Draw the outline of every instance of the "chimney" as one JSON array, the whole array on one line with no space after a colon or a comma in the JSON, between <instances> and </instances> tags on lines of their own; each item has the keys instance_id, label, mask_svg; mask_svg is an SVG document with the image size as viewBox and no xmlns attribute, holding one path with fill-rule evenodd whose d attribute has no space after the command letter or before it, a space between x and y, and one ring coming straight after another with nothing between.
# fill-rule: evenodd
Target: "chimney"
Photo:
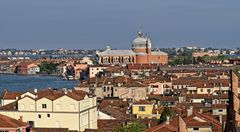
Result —
<instances>
[{"instance_id":1,"label":"chimney","mask_svg":"<svg viewBox=\"0 0 240 132\"><path fill-rule=\"evenodd\" d=\"M193 114L193 107L191 105L189 109L187 109L187 116L189 116Z\"/></svg>"},{"instance_id":2,"label":"chimney","mask_svg":"<svg viewBox=\"0 0 240 132\"><path fill-rule=\"evenodd\" d=\"M22 121L23 121L23 116L19 116L19 120Z\"/></svg>"},{"instance_id":3,"label":"chimney","mask_svg":"<svg viewBox=\"0 0 240 132\"><path fill-rule=\"evenodd\" d=\"M34 93L37 93L37 89L34 89Z\"/></svg>"},{"instance_id":4,"label":"chimney","mask_svg":"<svg viewBox=\"0 0 240 132\"><path fill-rule=\"evenodd\" d=\"M222 115L220 113L219 118L219 120L222 125L223 122Z\"/></svg>"},{"instance_id":5,"label":"chimney","mask_svg":"<svg viewBox=\"0 0 240 132\"><path fill-rule=\"evenodd\" d=\"M167 124L171 123L170 122L170 117L169 116L165 117L167 118L166 123Z\"/></svg>"}]
</instances>

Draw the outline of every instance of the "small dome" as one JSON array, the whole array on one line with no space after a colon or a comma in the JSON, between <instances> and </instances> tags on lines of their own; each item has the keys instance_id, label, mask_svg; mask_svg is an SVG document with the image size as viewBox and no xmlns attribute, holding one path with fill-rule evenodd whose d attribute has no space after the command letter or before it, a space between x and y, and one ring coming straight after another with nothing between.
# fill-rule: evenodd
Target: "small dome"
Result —
<instances>
[{"instance_id":1,"label":"small dome","mask_svg":"<svg viewBox=\"0 0 240 132\"><path fill-rule=\"evenodd\" d=\"M151 42L150 38L146 37L147 38L144 37L142 32L141 31L138 33L138 37L133 40L132 47L132 48L136 49L134 48L147 48L145 47L151 48Z\"/></svg>"},{"instance_id":2,"label":"small dome","mask_svg":"<svg viewBox=\"0 0 240 132\"><path fill-rule=\"evenodd\" d=\"M146 47L147 39L139 37L137 39L136 37L133 41L133 45L132 46L133 48L142 47Z\"/></svg>"}]
</instances>

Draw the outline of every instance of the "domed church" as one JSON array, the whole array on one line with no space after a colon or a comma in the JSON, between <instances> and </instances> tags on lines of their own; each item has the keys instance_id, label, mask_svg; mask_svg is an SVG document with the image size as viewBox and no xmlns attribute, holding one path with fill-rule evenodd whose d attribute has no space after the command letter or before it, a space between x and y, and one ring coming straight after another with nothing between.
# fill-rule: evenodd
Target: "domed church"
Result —
<instances>
[{"instance_id":1,"label":"domed church","mask_svg":"<svg viewBox=\"0 0 240 132\"><path fill-rule=\"evenodd\" d=\"M151 40L149 36L144 36L144 35L141 31L139 32L138 33L137 38L134 39L132 45L132 50L112 50L108 45L105 50L105 51L100 52L96 52L97 57L98 59L98 63L101 64L167 64L168 62L168 54L164 52L160 51L152 51L152 45Z\"/></svg>"}]
</instances>

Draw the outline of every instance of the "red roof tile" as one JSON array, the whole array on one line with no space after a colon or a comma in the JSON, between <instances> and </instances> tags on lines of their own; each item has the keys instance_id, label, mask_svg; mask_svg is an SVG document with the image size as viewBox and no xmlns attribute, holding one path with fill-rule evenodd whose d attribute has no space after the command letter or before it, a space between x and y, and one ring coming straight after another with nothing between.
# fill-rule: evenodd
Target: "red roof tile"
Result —
<instances>
[{"instance_id":1,"label":"red roof tile","mask_svg":"<svg viewBox=\"0 0 240 132\"><path fill-rule=\"evenodd\" d=\"M0 128L14 128L23 127L27 127L28 125L28 124L22 121L14 119L10 117L0 114Z\"/></svg>"}]
</instances>

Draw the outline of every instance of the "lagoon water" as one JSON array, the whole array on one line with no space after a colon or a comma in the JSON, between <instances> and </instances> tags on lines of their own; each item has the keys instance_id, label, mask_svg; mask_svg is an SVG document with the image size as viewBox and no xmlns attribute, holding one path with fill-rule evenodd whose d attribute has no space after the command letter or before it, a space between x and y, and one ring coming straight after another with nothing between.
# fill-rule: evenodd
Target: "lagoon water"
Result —
<instances>
[{"instance_id":1,"label":"lagoon water","mask_svg":"<svg viewBox=\"0 0 240 132\"><path fill-rule=\"evenodd\" d=\"M74 80L70 81L64 80L62 78L54 76L40 76L36 75L32 76L11 75L4 74L0 74L0 92L5 89L9 90L10 91L24 91L36 88L39 89L50 88L48 87L55 88L72 88L77 85L79 81Z\"/></svg>"}]
</instances>

